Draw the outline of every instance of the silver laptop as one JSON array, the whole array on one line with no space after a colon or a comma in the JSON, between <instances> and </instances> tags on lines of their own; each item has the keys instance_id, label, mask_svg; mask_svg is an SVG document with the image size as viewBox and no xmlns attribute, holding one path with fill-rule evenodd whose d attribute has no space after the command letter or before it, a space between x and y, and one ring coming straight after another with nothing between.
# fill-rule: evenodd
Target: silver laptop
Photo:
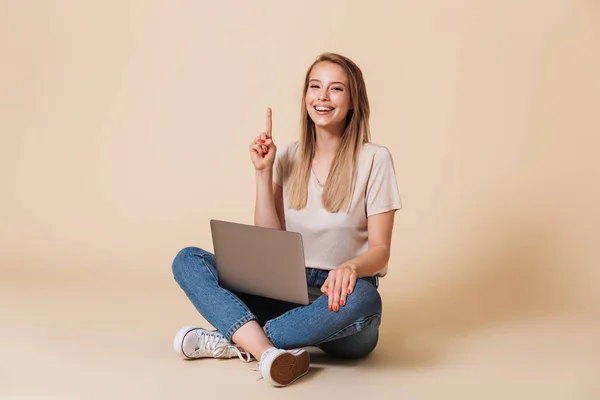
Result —
<instances>
[{"instance_id":1,"label":"silver laptop","mask_svg":"<svg viewBox=\"0 0 600 400\"><path fill-rule=\"evenodd\" d=\"M260 296L305 305L310 304L306 279L304 250L301 233L280 230L218 220L211 220L210 222L216 263L220 285L232 291Z\"/></svg>"}]
</instances>

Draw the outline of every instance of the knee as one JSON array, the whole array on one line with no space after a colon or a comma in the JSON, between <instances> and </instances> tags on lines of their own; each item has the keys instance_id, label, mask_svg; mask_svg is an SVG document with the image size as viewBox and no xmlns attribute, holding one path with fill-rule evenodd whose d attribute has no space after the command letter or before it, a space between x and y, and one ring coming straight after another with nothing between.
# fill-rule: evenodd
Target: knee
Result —
<instances>
[{"instance_id":1,"label":"knee","mask_svg":"<svg viewBox=\"0 0 600 400\"><path fill-rule=\"evenodd\" d=\"M375 349L378 343L379 333L378 326L373 326L365 339L364 335L357 334L343 339L340 339L343 344L336 341L324 343L318 347L328 355L333 357L345 359L360 359L369 356ZM358 336L363 336L360 340Z\"/></svg>"},{"instance_id":2,"label":"knee","mask_svg":"<svg viewBox=\"0 0 600 400\"><path fill-rule=\"evenodd\" d=\"M364 343L360 346L356 346L355 348L346 350L346 351L338 356L348 359L360 359L365 358L371 354L375 349L377 345L378 341L378 334L374 339L366 343Z\"/></svg>"},{"instance_id":3,"label":"knee","mask_svg":"<svg viewBox=\"0 0 600 400\"><path fill-rule=\"evenodd\" d=\"M354 301L361 310L361 314L367 316L377 314L381 314L382 310L382 300L378 290L374 285L360 278L356 283L353 293L349 296L354 296L358 301ZM347 303L351 305L351 302Z\"/></svg>"},{"instance_id":4,"label":"knee","mask_svg":"<svg viewBox=\"0 0 600 400\"><path fill-rule=\"evenodd\" d=\"M203 250L199 248L195 247L185 247L177 253L172 263L172 271L173 275L176 279L184 274L186 270L191 267L191 261L194 257L202 254Z\"/></svg>"}]
</instances>

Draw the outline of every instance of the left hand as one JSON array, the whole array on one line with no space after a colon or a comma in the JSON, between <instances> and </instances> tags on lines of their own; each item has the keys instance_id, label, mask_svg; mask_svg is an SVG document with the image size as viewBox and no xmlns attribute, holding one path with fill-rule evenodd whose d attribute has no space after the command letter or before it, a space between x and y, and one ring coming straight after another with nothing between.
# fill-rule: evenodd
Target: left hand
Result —
<instances>
[{"instance_id":1,"label":"left hand","mask_svg":"<svg viewBox=\"0 0 600 400\"><path fill-rule=\"evenodd\" d=\"M329 299L328 304L329 309L335 312L338 312L340 306L345 306L347 295L353 291L358 278L355 265L346 263L329 272L328 277L321 288L321 292L325 294Z\"/></svg>"}]
</instances>

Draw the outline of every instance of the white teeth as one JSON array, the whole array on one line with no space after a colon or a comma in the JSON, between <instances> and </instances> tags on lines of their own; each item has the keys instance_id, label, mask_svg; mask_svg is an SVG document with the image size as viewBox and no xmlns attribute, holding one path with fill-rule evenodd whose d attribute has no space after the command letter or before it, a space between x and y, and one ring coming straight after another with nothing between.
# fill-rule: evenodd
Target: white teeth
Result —
<instances>
[{"instance_id":1,"label":"white teeth","mask_svg":"<svg viewBox=\"0 0 600 400\"><path fill-rule=\"evenodd\" d=\"M333 110L333 108L325 107L320 107L318 106L314 108L318 111L329 111Z\"/></svg>"}]
</instances>

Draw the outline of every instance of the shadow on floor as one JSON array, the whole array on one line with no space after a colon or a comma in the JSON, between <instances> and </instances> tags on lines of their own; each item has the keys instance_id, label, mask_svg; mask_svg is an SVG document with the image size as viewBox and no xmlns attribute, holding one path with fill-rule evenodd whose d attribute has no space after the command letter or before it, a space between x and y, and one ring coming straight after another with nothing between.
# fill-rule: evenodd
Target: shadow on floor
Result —
<instances>
[{"instance_id":1,"label":"shadow on floor","mask_svg":"<svg viewBox=\"0 0 600 400\"><path fill-rule=\"evenodd\" d=\"M404 281L402 287L386 288L385 278L380 281L384 305L378 346L372 354L361 363L366 366L372 365L402 368L419 368L443 362L445 351L455 341L477 330L512 320L534 318L550 314L559 310L568 293L559 280L555 268L555 258L553 254L557 244L550 234L552 230L548 227L538 226L534 229L495 226L488 226L473 235L472 245L464 254L442 261L432 261L426 268L439 270L439 275L420 280ZM330 361L344 365L355 365L356 361ZM386 303L386 297L393 300Z\"/></svg>"}]
</instances>

